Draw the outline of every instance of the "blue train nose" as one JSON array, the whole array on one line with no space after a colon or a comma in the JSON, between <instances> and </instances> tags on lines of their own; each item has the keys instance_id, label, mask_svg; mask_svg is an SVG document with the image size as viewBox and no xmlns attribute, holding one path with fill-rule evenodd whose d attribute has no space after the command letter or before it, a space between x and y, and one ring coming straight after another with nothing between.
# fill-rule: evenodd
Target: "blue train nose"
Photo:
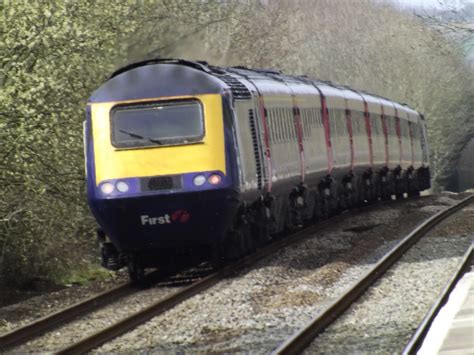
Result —
<instances>
[{"instance_id":1,"label":"blue train nose","mask_svg":"<svg viewBox=\"0 0 474 355\"><path fill-rule=\"evenodd\" d=\"M103 226L106 233L119 250L123 252L135 251L145 248L153 249L191 247L197 245L210 245L216 242L230 224L237 207L236 191L228 189L180 194L147 196L146 197L103 200L97 201L98 207L95 213Z\"/></svg>"}]
</instances>

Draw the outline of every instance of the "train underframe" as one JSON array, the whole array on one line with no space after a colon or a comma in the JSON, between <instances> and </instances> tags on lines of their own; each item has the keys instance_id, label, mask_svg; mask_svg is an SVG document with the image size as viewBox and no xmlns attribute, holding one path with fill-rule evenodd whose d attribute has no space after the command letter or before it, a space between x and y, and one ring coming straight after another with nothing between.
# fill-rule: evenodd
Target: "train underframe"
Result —
<instances>
[{"instance_id":1,"label":"train underframe","mask_svg":"<svg viewBox=\"0 0 474 355\"><path fill-rule=\"evenodd\" d=\"M430 189L430 173L428 167L402 169L398 167L392 170L385 168L375 171L368 169L364 171L340 173L336 176L327 175L319 178L317 182L307 185L299 183L283 193L267 193L249 203L244 199L239 202L236 196L226 199L236 202L230 210L231 218L223 221L228 227L215 230L211 238L208 234L206 243L184 245L176 247L153 248L119 251L100 229L98 232L98 237L101 249L103 267L116 270L127 265L130 277L134 281L143 280L145 267L174 267L195 264L201 261L210 260L216 263L221 263L237 259L249 253L288 232L318 221L326 219L345 210L362 206L380 200L401 199L405 196L418 196L422 190Z\"/></svg>"},{"instance_id":2,"label":"train underframe","mask_svg":"<svg viewBox=\"0 0 474 355\"><path fill-rule=\"evenodd\" d=\"M398 167L392 170L385 168L375 172L369 169L359 174L350 172L336 178L328 175L320 179L318 183L309 187L304 184L295 185L289 193L279 195L265 194L251 204L243 203L235 218L234 224L227 235L227 239L222 247L224 258L230 259L237 258L251 252L257 247L272 239L277 238L287 232L318 221L326 219L345 210L358 207L381 200L401 199L407 197L419 196L421 191L430 188L430 173L427 167L402 169Z\"/></svg>"}]
</instances>

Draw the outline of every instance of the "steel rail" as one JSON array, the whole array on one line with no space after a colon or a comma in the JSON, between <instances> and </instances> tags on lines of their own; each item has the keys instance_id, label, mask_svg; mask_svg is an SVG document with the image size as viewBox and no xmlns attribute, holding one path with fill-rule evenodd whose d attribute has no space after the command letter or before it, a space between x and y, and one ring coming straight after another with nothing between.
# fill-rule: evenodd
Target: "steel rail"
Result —
<instances>
[{"instance_id":1,"label":"steel rail","mask_svg":"<svg viewBox=\"0 0 474 355\"><path fill-rule=\"evenodd\" d=\"M127 283L88 298L71 306L40 318L33 322L13 330L0 336L0 349L2 352L9 348L22 344L33 338L58 327L63 324L69 322L78 317L91 312L106 304L128 295L137 290Z\"/></svg>"},{"instance_id":2,"label":"steel rail","mask_svg":"<svg viewBox=\"0 0 474 355\"><path fill-rule=\"evenodd\" d=\"M42 317L30 323L10 331L4 334L0 335L0 351L5 351L10 348L17 346L71 321L79 317L90 313L105 305L114 302L119 299L135 293L138 289L130 283L125 283L118 286L87 298L68 307ZM170 275L159 271L150 273L146 276L146 280L150 282Z\"/></svg>"},{"instance_id":3,"label":"steel rail","mask_svg":"<svg viewBox=\"0 0 474 355\"><path fill-rule=\"evenodd\" d=\"M456 271L453 275L440 295L418 327L415 333L406 346L402 354L407 355L416 354L421 347L432 324L440 311L447 302L453 290L462 277L469 271L473 264L474 253L473 252L473 246L471 245L465 254Z\"/></svg>"},{"instance_id":4,"label":"steel rail","mask_svg":"<svg viewBox=\"0 0 474 355\"><path fill-rule=\"evenodd\" d=\"M474 201L474 195L471 195L458 203L440 212L429 218L417 227L388 253L370 270L354 285L326 308L308 324L293 335L272 352L275 354L294 354L301 353L309 344L341 315L371 286L397 261L402 257L404 253L418 241L423 236L434 227L450 216L464 207Z\"/></svg>"}]
</instances>

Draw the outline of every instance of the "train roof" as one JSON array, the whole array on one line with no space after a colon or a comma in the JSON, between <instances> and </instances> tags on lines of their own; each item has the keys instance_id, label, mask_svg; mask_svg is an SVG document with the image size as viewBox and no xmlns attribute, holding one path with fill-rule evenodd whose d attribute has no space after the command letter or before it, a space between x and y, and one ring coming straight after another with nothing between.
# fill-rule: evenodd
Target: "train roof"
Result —
<instances>
[{"instance_id":1,"label":"train roof","mask_svg":"<svg viewBox=\"0 0 474 355\"><path fill-rule=\"evenodd\" d=\"M422 115L405 104L400 104L386 98L332 83L328 81L315 80L305 76L297 76L287 75L277 70L265 68L257 69L242 66L230 67L213 66L204 61L191 61L182 59L160 58L154 58L130 64L116 70L104 84L92 95L90 102L129 100L161 96L176 96L183 95L182 88L186 86L187 94L222 93L231 91L235 100L251 98L250 91L261 90L268 95L280 93L297 94L315 94L318 90L337 106L341 106L341 100L345 100L350 109L359 109L366 102L371 112L381 112L380 106L384 106L384 113L388 115L394 115L396 110L410 120L415 120ZM161 84L166 81L166 85Z\"/></svg>"},{"instance_id":2,"label":"train roof","mask_svg":"<svg viewBox=\"0 0 474 355\"><path fill-rule=\"evenodd\" d=\"M150 60L131 64L116 71L111 76L102 86L93 93L89 100L89 103L122 101L148 99L159 97L188 96L217 93L221 94L228 90L226 83L219 79L208 70L205 66L201 66L196 62L190 62L178 60Z\"/></svg>"}]
</instances>

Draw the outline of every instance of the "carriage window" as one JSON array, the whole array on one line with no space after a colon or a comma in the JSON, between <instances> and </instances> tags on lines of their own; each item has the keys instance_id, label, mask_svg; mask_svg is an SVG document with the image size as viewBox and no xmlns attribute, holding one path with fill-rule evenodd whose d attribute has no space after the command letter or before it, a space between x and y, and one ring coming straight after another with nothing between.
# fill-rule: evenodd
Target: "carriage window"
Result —
<instances>
[{"instance_id":1,"label":"carriage window","mask_svg":"<svg viewBox=\"0 0 474 355\"><path fill-rule=\"evenodd\" d=\"M289 109L285 108L283 108L283 112L285 120L287 133L287 141L291 141L293 137L292 127L292 123L291 121L292 117L290 115Z\"/></svg>"},{"instance_id":2,"label":"carriage window","mask_svg":"<svg viewBox=\"0 0 474 355\"><path fill-rule=\"evenodd\" d=\"M283 136L284 128L283 130L282 120L279 108L275 109L277 119L278 131L278 143L282 143L283 141Z\"/></svg>"},{"instance_id":3,"label":"carriage window","mask_svg":"<svg viewBox=\"0 0 474 355\"><path fill-rule=\"evenodd\" d=\"M373 112L371 116L372 134L374 137L382 135L382 124L380 116L374 113Z\"/></svg>"},{"instance_id":4,"label":"carriage window","mask_svg":"<svg viewBox=\"0 0 474 355\"><path fill-rule=\"evenodd\" d=\"M112 109L111 113L112 141L113 146L126 148L156 146L177 145L188 144L200 141L204 136L204 127L203 110L201 104L196 100L188 100L184 101L163 102L137 105L118 106Z\"/></svg>"},{"instance_id":5,"label":"carriage window","mask_svg":"<svg viewBox=\"0 0 474 355\"><path fill-rule=\"evenodd\" d=\"M409 138L409 132L408 121L404 119L401 119L400 122L401 132L401 136L404 138Z\"/></svg>"},{"instance_id":6,"label":"carriage window","mask_svg":"<svg viewBox=\"0 0 474 355\"><path fill-rule=\"evenodd\" d=\"M304 123L303 128L304 126L304 132L303 137L306 138L310 137L311 135L311 120L310 113L309 109L304 109L302 111L304 115Z\"/></svg>"},{"instance_id":7,"label":"carriage window","mask_svg":"<svg viewBox=\"0 0 474 355\"><path fill-rule=\"evenodd\" d=\"M278 139L279 137L279 143L282 143L284 140L284 133L285 131L284 124L281 113L281 109L279 108L277 108L275 109L278 122L278 126L279 134Z\"/></svg>"},{"instance_id":8,"label":"carriage window","mask_svg":"<svg viewBox=\"0 0 474 355\"><path fill-rule=\"evenodd\" d=\"M289 122L291 138L291 140L297 140L297 136L295 124L295 120L293 110L292 108L288 108L287 111Z\"/></svg>"},{"instance_id":9,"label":"carriage window","mask_svg":"<svg viewBox=\"0 0 474 355\"><path fill-rule=\"evenodd\" d=\"M337 136L336 122L336 118L337 118L333 109L329 109L329 125L330 137L332 138L336 136Z\"/></svg>"},{"instance_id":10,"label":"carriage window","mask_svg":"<svg viewBox=\"0 0 474 355\"><path fill-rule=\"evenodd\" d=\"M396 121L395 117L391 116L387 116L387 122L388 132L388 136L397 138L396 127Z\"/></svg>"},{"instance_id":11,"label":"carriage window","mask_svg":"<svg viewBox=\"0 0 474 355\"><path fill-rule=\"evenodd\" d=\"M275 130L274 125L274 120L272 112L274 110L270 109L267 109L267 121L269 133L269 142L272 144L276 143L275 142L274 134Z\"/></svg>"}]
</instances>

